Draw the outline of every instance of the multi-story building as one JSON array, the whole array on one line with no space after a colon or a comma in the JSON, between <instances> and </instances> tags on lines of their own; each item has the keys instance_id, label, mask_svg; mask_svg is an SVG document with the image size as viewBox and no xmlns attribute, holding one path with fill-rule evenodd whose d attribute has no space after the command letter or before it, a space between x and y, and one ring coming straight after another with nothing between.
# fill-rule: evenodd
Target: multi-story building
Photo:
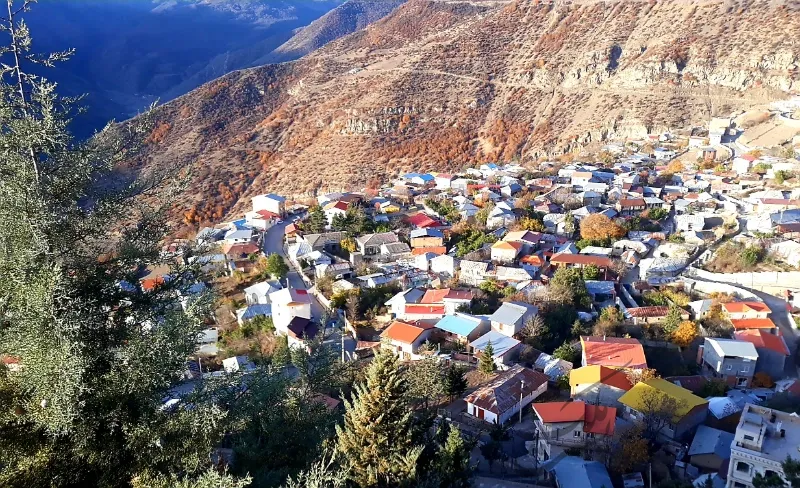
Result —
<instances>
[{"instance_id":1,"label":"multi-story building","mask_svg":"<svg viewBox=\"0 0 800 488\"><path fill-rule=\"evenodd\" d=\"M800 461L800 417L780 411L747 403L743 409L731 448L731 455L728 469L727 488L754 488L753 479L758 474L767 477L771 475L784 476L782 463L787 457Z\"/></svg>"},{"instance_id":2,"label":"multi-story building","mask_svg":"<svg viewBox=\"0 0 800 488\"><path fill-rule=\"evenodd\" d=\"M702 374L707 377L723 379L730 387L745 388L749 386L754 375L758 354L754 345L750 342L728 339L706 338L704 343L699 352L702 356Z\"/></svg>"}]
</instances>

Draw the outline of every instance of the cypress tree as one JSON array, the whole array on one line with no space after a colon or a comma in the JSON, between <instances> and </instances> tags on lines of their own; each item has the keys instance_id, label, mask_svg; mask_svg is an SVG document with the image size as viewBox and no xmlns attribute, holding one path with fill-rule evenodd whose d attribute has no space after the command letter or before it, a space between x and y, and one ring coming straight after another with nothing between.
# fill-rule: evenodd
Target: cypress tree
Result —
<instances>
[{"instance_id":1,"label":"cypress tree","mask_svg":"<svg viewBox=\"0 0 800 488\"><path fill-rule=\"evenodd\" d=\"M337 426L338 450L349 470L351 479L360 487L384 486L396 486L415 477L416 466L421 450L420 446L415 446L412 433L413 420L407 399L407 386L404 378L398 369L397 358L391 351L381 350L366 371L366 381L356 385L354 399L345 402L344 427Z\"/></svg>"},{"instance_id":2,"label":"cypress tree","mask_svg":"<svg viewBox=\"0 0 800 488\"><path fill-rule=\"evenodd\" d=\"M491 374L496 368L493 357L494 351L491 341L489 341L484 349L481 354L479 362L479 370L484 373Z\"/></svg>"}]
</instances>

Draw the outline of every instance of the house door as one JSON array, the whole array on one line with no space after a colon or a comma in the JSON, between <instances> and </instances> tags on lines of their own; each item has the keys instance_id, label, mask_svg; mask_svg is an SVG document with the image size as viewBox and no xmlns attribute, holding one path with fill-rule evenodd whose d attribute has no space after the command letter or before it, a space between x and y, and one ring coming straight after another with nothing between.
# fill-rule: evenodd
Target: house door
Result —
<instances>
[{"instance_id":1,"label":"house door","mask_svg":"<svg viewBox=\"0 0 800 488\"><path fill-rule=\"evenodd\" d=\"M476 407L476 412L477 418L483 420L484 418L484 410Z\"/></svg>"}]
</instances>

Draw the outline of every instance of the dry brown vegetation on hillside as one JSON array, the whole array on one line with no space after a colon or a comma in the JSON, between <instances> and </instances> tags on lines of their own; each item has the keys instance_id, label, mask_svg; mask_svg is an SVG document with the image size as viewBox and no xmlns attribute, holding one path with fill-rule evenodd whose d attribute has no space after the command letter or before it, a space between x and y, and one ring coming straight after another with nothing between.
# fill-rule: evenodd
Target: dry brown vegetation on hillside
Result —
<instances>
[{"instance_id":1,"label":"dry brown vegetation on hillside","mask_svg":"<svg viewBox=\"0 0 800 488\"><path fill-rule=\"evenodd\" d=\"M789 40L800 36L800 12L792 4L776 7L775 2L734 0L696 2L619 0L606 2L577 1L567 6L554 6L531 0L497 1L412 0L365 29L331 43L296 62L233 73L158 109L161 124L145 156L131 164L134 169L152 165L195 163L194 178L176 216L194 225L248 208L250 196L266 191L294 194L330 188L359 187L374 177L382 180L403 171L460 169L467 163L519 157L528 162L612 135L625 136L707 122L710 116L768 101L798 88L799 46Z\"/></svg>"}]
</instances>

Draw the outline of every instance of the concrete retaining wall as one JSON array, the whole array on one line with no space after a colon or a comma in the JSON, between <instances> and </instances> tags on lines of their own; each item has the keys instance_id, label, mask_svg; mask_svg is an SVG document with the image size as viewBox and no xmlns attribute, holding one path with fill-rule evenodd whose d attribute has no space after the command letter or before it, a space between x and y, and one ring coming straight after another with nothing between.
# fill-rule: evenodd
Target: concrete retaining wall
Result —
<instances>
[{"instance_id":1,"label":"concrete retaining wall","mask_svg":"<svg viewBox=\"0 0 800 488\"><path fill-rule=\"evenodd\" d=\"M726 274L718 273L713 273L696 268L692 268L690 273L700 279L722 283L744 286L756 290L772 294L786 290L800 291L800 271L780 272L765 272L731 273Z\"/></svg>"}]
</instances>

